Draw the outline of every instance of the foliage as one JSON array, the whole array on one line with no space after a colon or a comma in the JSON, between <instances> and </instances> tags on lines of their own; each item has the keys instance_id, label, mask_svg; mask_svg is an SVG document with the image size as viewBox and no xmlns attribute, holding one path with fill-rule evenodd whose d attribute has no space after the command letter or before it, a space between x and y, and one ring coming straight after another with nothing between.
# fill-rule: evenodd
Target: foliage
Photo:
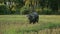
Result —
<instances>
[{"instance_id":1,"label":"foliage","mask_svg":"<svg viewBox=\"0 0 60 34\"><path fill-rule=\"evenodd\" d=\"M50 14L60 14L60 11L57 11L60 10L60 4L59 4L60 2L59 2L60 0L0 0L0 4L4 3L4 6L7 8L6 6L7 6L7 3L6 2L10 2L10 4L9 4L9 9L7 9L8 10L8 14L27 14L31 12L31 10L38 10L37 12L38 12L38 14L49 14L50 15ZM14 11L12 12L12 9L14 7L14 8L16 11L14 12ZM6 14L6 11L5 11L5 14ZM16 13L16 12L19 12L19 13ZM14 6L12 6L14 4ZM47 10L45 8L47 8ZM41 9L40 11L39 9ZM3 12L2 14L4 14ZM0 13L1 14L1 12ZM0 5L1 6L1 5ZM15 7L14 6L15 6Z\"/></svg>"},{"instance_id":2,"label":"foliage","mask_svg":"<svg viewBox=\"0 0 60 34\"><path fill-rule=\"evenodd\" d=\"M0 14L8 14L8 13L7 9L5 5L0 5Z\"/></svg>"}]
</instances>

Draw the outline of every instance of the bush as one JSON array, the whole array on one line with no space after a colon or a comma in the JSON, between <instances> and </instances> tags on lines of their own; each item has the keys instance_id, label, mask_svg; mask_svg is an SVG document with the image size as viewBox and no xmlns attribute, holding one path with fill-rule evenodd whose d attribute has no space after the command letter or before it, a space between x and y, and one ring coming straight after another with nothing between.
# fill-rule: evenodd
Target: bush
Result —
<instances>
[{"instance_id":1,"label":"bush","mask_svg":"<svg viewBox=\"0 0 60 34\"><path fill-rule=\"evenodd\" d=\"M6 5L0 5L0 15L4 15L12 13L11 12L7 7Z\"/></svg>"},{"instance_id":2,"label":"bush","mask_svg":"<svg viewBox=\"0 0 60 34\"><path fill-rule=\"evenodd\" d=\"M25 6L21 8L20 11L21 14L27 14L31 12L30 9L30 7L29 6Z\"/></svg>"},{"instance_id":3,"label":"bush","mask_svg":"<svg viewBox=\"0 0 60 34\"><path fill-rule=\"evenodd\" d=\"M6 14L7 10L6 6L4 5L0 5L0 14Z\"/></svg>"}]
</instances>

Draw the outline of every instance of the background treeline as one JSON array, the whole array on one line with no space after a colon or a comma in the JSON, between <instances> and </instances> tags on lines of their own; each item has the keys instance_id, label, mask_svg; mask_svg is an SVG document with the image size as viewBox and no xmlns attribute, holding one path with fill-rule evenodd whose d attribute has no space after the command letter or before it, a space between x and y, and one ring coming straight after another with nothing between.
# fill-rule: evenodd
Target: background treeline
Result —
<instances>
[{"instance_id":1,"label":"background treeline","mask_svg":"<svg viewBox=\"0 0 60 34\"><path fill-rule=\"evenodd\" d=\"M6 15L10 14L8 15L13 14L26 14L30 13L34 10L35 11L39 14L43 14L46 15L44 14L50 15L54 15L52 14L59 15L60 15L60 0L0 0L0 15L8 14Z\"/></svg>"}]
</instances>

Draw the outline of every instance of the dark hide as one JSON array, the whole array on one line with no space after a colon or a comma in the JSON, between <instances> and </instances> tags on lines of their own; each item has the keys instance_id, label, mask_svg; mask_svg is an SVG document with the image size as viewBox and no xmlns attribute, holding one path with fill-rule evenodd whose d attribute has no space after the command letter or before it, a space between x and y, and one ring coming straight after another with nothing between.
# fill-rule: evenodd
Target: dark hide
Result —
<instances>
[{"instance_id":1,"label":"dark hide","mask_svg":"<svg viewBox=\"0 0 60 34\"><path fill-rule=\"evenodd\" d=\"M28 18L31 25L32 22L33 24L37 22L38 24L39 16L36 12L32 12L31 14L28 14Z\"/></svg>"}]
</instances>

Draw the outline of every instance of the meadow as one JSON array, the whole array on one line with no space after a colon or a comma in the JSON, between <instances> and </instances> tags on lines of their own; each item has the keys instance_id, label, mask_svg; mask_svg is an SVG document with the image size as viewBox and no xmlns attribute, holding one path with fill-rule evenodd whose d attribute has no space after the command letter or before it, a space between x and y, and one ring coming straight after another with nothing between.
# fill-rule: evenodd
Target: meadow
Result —
<instances>
[{"instance_id":1,"label":"meadow","mask_svg":"<svg viewBox=\"0 0 60 34\"><path fill-rule=\"evenodd\" d=\"M29 24L29 23L28 19L26 15L0 15L0 34L60 34L60 15L39 15L39 22L35 24Z\"/></svg>"}]
</instances>

